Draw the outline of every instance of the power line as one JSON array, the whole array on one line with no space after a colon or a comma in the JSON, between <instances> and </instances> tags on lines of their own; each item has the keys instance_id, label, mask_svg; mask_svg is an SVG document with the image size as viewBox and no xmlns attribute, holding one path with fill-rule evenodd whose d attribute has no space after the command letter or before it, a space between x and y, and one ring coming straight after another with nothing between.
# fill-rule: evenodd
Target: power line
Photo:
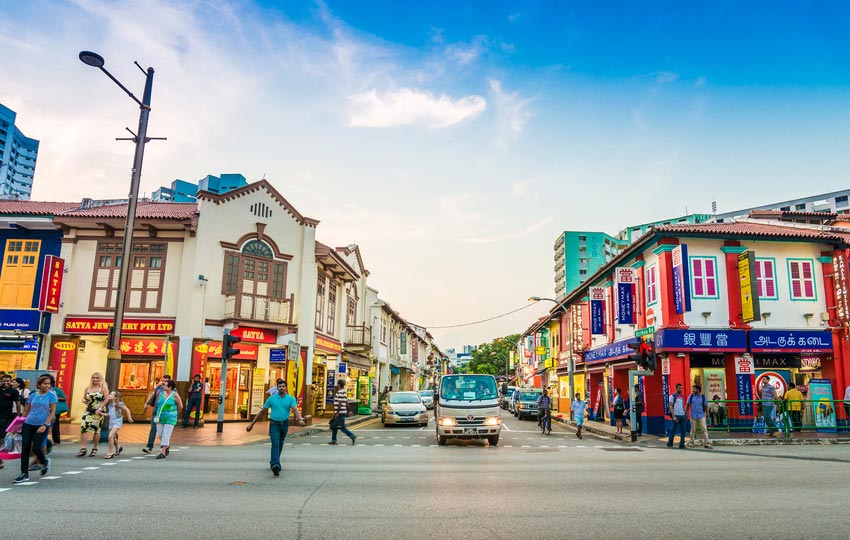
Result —
<instances>
[{"instance_id":1,"label":"power line","mask_svg":"<svg viewBox=\"0 0 850 540\"><path fill-rule=\"evenodd\" d=\"M435 326L414 324L417 326L421 326L429 330L438 329L445 329L469 326L480 324L501 318L523 310L535 305L537 303L530 303L509 312L499 315L478 321L460 324L443 326Z\"/></svg>"}]
</instances>

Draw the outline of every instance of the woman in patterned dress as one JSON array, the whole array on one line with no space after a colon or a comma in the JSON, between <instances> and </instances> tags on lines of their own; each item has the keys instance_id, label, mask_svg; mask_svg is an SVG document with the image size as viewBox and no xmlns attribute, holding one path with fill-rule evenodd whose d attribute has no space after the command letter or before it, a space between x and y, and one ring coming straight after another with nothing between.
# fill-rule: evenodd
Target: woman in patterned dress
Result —
<instances>
[{"instance_id":1,"label":"woman in patterned dress","mask_svg":"<svg viewBox=\"0 0 850 540\"><path fill-rule=\"evenodd\" d=\"M91 434L92 441L93 445L88 457L96 457L102 418L105 413L105 400L110 393L101 373L96 372L91 375L90 385L84 390L84 397L82 401L86 406L85 412L83 414L81 424L81 447L76 457L82 457L86 455L87 447L86 434Z\"/></svg>"},{"instance_id":2,"label":"woman in patterned dress","mask_svg":"<svg viewBox=\"0 0 850 540\"><path fill-rule=\"evenodd\" d=\"M163 386L156 403L154 411L154 421L157 426L157 434L160 439L161 447L160 452L155 459L164 459L169 455L170 438L174 428L176 426L179 413L183 408L183 403L178 393L174 390L176 385L174 381L170 379L163 382Z\"/></svg>"}]
</instances>

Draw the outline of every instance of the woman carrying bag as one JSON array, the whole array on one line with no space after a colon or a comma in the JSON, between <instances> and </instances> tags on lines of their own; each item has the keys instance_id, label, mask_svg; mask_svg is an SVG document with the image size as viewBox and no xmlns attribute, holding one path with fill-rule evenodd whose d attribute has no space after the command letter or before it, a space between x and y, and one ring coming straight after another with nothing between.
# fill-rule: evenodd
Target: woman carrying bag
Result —
<instances>
[{"instance_id":1,"label":"woman carrying bag","mask_svg":"<svg viewBox=\"0 0 850 540\"><path fill-rule=\"evenodd\" d=\"M155 409L154 421L157 427L157 436L159 437L161 446L160 452L156 459L163 459L167 457L169 453L170 439L172 432L176 425L179 414L183 407L182 401L178 393L174 392L175 382L171 379L163 381L163 386L156 403Z\"/></svg>"}]
</instances>

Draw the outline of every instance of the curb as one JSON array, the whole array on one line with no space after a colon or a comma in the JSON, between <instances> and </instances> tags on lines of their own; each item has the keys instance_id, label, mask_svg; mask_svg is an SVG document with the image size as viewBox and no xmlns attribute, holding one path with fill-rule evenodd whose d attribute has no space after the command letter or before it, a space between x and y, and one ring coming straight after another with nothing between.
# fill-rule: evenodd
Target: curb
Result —
<instances>
[{"instance_id":1,"label":"curb","mask_svg":"<svg viewBox=\"0 0 850 540\"><path fill-rule=\"evenodd\" d=\"M330 428L326 424L321 426L312 426L287 435L287 437L291 437L295 438L320 434L330 432ZM352 427L374 420L380 416L376 413L369 415L358 415L360 416L350 422L346 422L346 427Z\"/></svg>"},{"instance_id":2,"label":"curb","mask_svg":"<svg viewBox=\"0 0 850 540\"><path fill-rule=\"evenodd\" d=\"M631 442L631 437L630 433L619 434L606 431L597 427L585 420L585 422L582 427L584 432L600 435L626 442ZM558 418L553 415L552 420L566 426L576 427L574 422L567 419ZM639 438L637 442L641 442Z\"/></svg>"}]
</instances>

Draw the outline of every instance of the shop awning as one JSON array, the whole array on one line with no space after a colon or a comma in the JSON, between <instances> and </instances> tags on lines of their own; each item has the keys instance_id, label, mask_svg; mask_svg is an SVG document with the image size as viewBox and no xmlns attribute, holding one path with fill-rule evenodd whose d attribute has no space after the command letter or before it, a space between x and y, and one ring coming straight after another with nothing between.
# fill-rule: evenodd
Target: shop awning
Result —
<instances>
[{"instance_id":1,"label":"shop awning","mask_svg":"<svg viewBox=\"0 0 850 540\"><path fill-rule=\"evenodd\" d=\"M371 366L369 359L365 356L358 354L350 352L345 352L344 355L350 365L356 368L365 370L369 370Z\"/></svg>"},{"instance_id":2,"label":"shop awning","mask_svg":"<svg viewBox=\"0 0 850 540\"><path fill-rule=\"evenodd\" d=\"M399 374L400 372L399 367L394 365L391 365L390 368L392 374Z\"/></svg>"}]
</instances>

